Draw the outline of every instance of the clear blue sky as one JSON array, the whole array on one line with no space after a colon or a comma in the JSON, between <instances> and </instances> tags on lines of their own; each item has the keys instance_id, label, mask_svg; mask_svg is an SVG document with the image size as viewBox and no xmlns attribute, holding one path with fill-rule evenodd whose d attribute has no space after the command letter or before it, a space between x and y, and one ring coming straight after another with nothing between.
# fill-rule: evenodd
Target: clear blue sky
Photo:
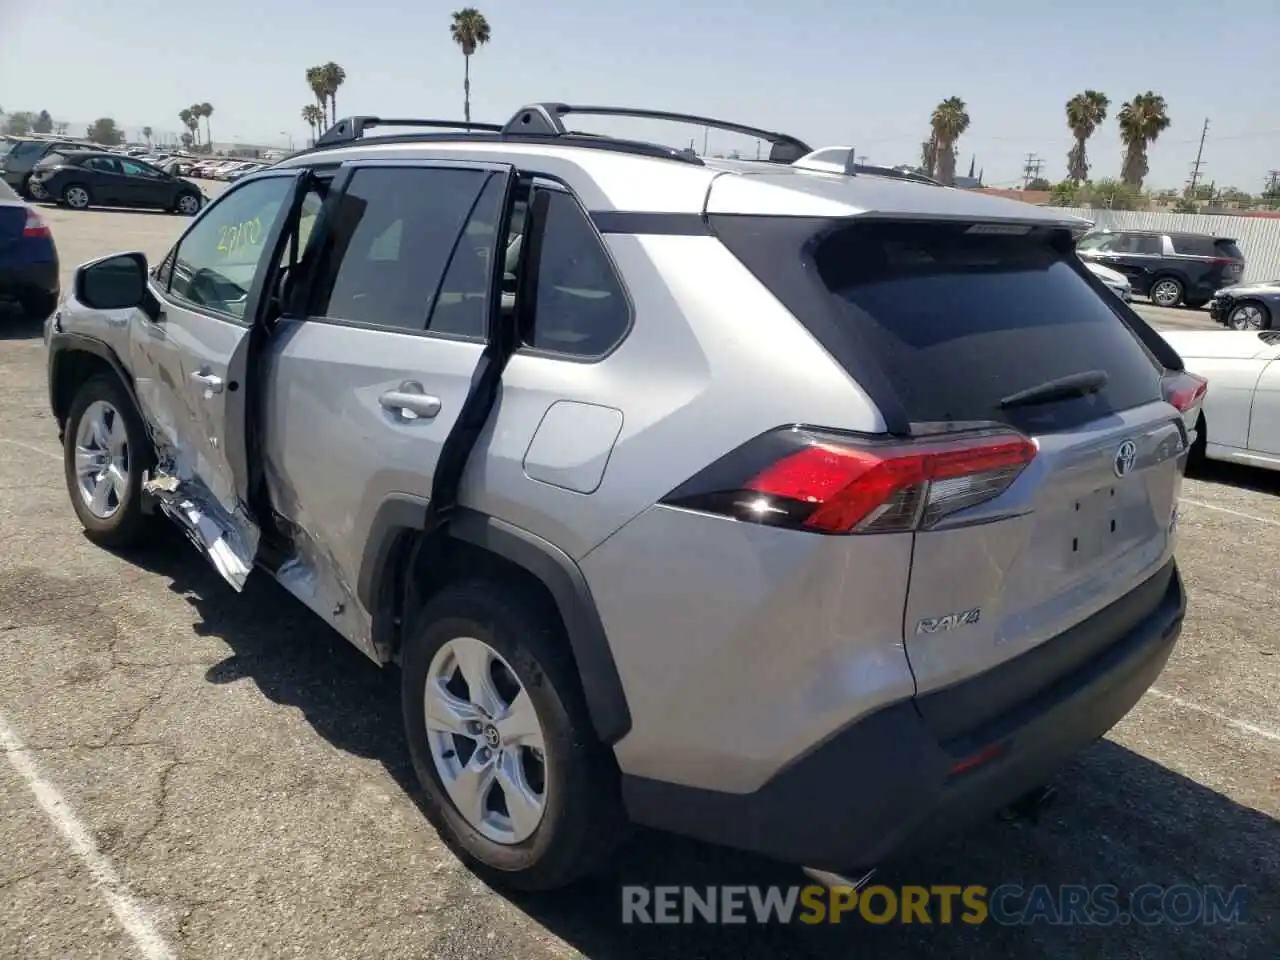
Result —
<instances>
[{"instance_id":1,"label":"clear blue sky","mask_svg":"<svg viewBox=\"0 0 1280 960\"><path fill-rule=\"evenodd\" d=\"M1114 116L1121 102L1149 88L1166 96L1174 123L1153 148L1148 186L1180 186L1187 177L1205 116L1211 119L1204 157L1206 177L1257 193L1267 170L1280 167L1280 1L1241 0L1212 4L1191 0L1068 0L1051 4L1005 0L896 4L819 0L649 0L622 2L478 0L493 29L493 41L472 60L474 119L503 121L523 102L542 99L639 105L714 115L791 132L813 144L852 143L875 163L917 162L932 106L951 94L965 99L973 124L959 145L962 172L974 153L992 185L1020 181L1025 153L1038 153L1050 180L1063 177L1070 140L1064 117L1064 101L1086 86L1104 91L1113 99L1112 114L1089 146L1094 176L1117 176L1121 157ZM41 110L78 124L106 115L127 127L178 131L177 111L192 102L211 101L214 140L285 143L284 130L300 142L307 130L298 113L310 97L302 76L306 66L332 59L344 65L349 79L338 95L338 113L461 117L462 58L447 34L453 4L376 0L216 0L198 5L132 0L88 7L83 0L0 0L0 108ZM583 121L577 127L701 145L702 130ZM711 151L755 146L712 133Z\"/></svg>"}]
</instances>

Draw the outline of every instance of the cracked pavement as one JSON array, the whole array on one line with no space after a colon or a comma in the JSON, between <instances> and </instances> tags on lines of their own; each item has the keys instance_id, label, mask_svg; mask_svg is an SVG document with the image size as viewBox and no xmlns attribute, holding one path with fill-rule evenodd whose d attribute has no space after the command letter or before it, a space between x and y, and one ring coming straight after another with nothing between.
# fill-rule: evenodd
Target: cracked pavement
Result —
<instances>
[{"instance_id":1,"label":"cracked pavement","mask_svg":"<svg viewBox=\"0 0 1280 960\"><path fill-rule=\"evenodd\" d=\"M490 891L459 866L420 814L399 722L396 677L381 672L280 589L257 574L238 597L176 532L152 549L125 558L95 548L82 537L68 503L45 391L44 355L36 327L0 311L0 709L178 956L204 958L561 958L843 958L874 950L878 957L1275 957L1280 950L1280 744L1220 718L1274 732L1280 725L1280 628L1273 617L1276 559L1280 520L1280 478L1226 469L1187 483L1186 497L1260 518L1252 520L1194 505L1184 506L1181 556L1192 604L1179 650L1156 686L1168 696L1146 699L1105 740L1083 754L1059 777L1060 800L1037 827L992 823L932 852L883 869L883 883L1114 883L1123 890L1145 883L1247 885L1249 922L1242 927L940 927L843 925L837 928L622 927L619 922L619 883L799 883L794 870L668 837L640 834L606 875L560 895L511 899ZM90 875L8 764L0 764L0 959L138 957ZM81 214L46 208L64 259L64 283L77 262L120 248L162 254L184 225L182 218L95 210Z\"/></svg>"}]
</instances>

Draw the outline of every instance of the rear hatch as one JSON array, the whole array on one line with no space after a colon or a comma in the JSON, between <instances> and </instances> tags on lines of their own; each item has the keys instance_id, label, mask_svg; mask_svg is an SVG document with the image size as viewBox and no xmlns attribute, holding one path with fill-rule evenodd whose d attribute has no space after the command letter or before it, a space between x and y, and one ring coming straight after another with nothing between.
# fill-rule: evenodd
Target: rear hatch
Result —
<instances>
[{"instance_id":1,"label":"rear hatch","mask_svg":"<svg viewBox=\"0 0 1280 960\"><path fill-rule=\"evenodd\" d=\"M1070 232L1058 226L997 222L711 216L716 235L790 308L875 400L897 441L888 472L881 468L878 482L888 492L894 471L920 486L907 513L898 492L891 511L851 529L856 534L911 528L916 535L902 639L920 693L934 691L992 668L1070 629L1157 575L1170 559L1187 437L1170 384L1187 389L1180 360L1150 328L1097 285L1074 254ZM980 437L992 454L950 453L921 469L912 450L934 449L956 433ZM1145 607L1114 620L1117 638L1163 599L1159 590Z\"/></svg>"},{"instance_id":2,"label":"rear hatch","mask_svg":"<svg viewBox=\"0 0 1280 960\"><path fill-rule=\"evenodd\" d=\"M1244 275L1245 259L1242 252L1234 239L1213 237L1206 235L1185 235L1175 234L1170 237L1175 253L1182 256L1191 256L1199 258L1221 269L1221 281L1223 286L1239 283Z\"/></svg>"}]
</instances>

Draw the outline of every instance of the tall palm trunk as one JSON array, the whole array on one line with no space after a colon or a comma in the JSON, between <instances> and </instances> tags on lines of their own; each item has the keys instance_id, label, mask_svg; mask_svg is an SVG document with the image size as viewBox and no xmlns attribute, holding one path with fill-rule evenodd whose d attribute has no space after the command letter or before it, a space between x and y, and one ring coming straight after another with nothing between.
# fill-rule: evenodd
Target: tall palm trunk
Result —
<instances>
[{"instance_id":1,"label":"tall palm trunk","mask_svg":"<svg viewBox=\"0 0 1280 960\"><path fill-rule=\"evenodd\" d=\"M209 146L212 151L212 139L209 119L206 115L205 120L205 139Z\"/></svg>"},{"instance_id":2,"label":"tall palm trunk","mask_svg":"<svg viewBox=\"0 0 1280 960\"><path fill-rule=\"evenodd\" d=\"M465 122L469 124L471 119L470 108L470 93L469 66L470 54L464 54L464 116Z\"/></svg>"}]
</instances>

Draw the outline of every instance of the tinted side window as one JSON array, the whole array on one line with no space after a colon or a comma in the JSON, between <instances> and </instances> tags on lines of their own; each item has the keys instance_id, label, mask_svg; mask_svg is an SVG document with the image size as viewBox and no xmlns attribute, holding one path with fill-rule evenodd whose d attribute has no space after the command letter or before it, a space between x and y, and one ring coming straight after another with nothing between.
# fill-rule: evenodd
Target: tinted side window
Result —
<instances>
[{"instance_id":1,"label":"tinted side window","mask_svg":"<svg viewBox=\"0 0 1280 960\"><path fill-rule=\"evenodd\" d=\"M437 333L480 338L486 338L498 227L501 219L505 180L498 176L491 176L477 202L456 246L431 312L428 329Z\"/></svg>"},{"instance_id":2,"label":"tinted side window","mask_svg":"<svg viewBox=\"0 0 1280 960\"><path fill-rule=\"evenodd\" d=\"M1202 257L1213 257L1222 255L1217 248L1215 238L1207 236L1172 236L1172 241L1175 252L1179 254Z\"/></svg>"},{"instance_id":3,"label":"tinted side window","mask_svg":"<svg viewBox=\"0 0 1280 960\"><path fill-rule=\"evenodd\" d=\"M625 336L630 324L630 306L614 267L601 238L585 211L571 195L560 191L550 191L546 225L538 271L537 293L532 329L525 333L524 342L529 347L582 357L599 356L609 351Z\"/></svg>"},{"instance_id":4,"label":"tinted side window","mask_svg":"<svg viewBox=\"0 0 1280 960\"><path fill-rule=\"evenodd\" d=\"M291 191L294 181L288 177L274 177L250 183L230 192L208 209L179 243L173 265L170 292L172 296L238 319L244 316L248 292L265 259L265 242Z\"/></svg>"},{"instance_id":5,"label":"tinted side window","mask_svg":"<svg viewBox=\"0 0 1280 960\"><path fill-rule=\"evenodd\" d=\"M1154 236L1137 236L1133 238L1133 252L1146 255L1161 255L1163 251L1162 238Z\"/></svg>"},{"instance_id":6,"label":"tinted side window","mask_svg":"<svg viewBox=\"0 0 1280 960\"><path fill-rule=\"evenodd\" d=\"M472 208L492 175L484 170L442 168L385 168L357 169L334 209L330 232L320 259L308 310L308 314L396 329L424 331L431 306Z\"/></svg>"},{"instance_id":7,"label":"tinted side window","mask_svg":"<svg viewBox=\"0 0 1280 960\"><path fill-rule=\"evenodd\" d=\"M81 166L90 169L102 172L111 173L120 173L119 162L111 158L99 157L91 157L81 161Z\"/></svg>"}]
</instances>

